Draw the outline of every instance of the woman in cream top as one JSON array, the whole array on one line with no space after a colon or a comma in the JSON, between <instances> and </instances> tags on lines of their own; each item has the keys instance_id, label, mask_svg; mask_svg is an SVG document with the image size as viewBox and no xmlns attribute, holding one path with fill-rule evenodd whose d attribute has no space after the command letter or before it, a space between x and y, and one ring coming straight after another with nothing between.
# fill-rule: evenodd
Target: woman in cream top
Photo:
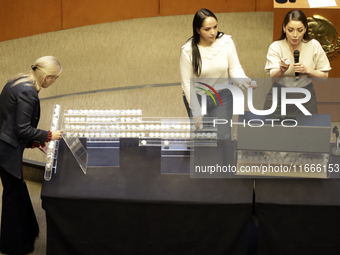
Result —
<instances>
[{"instance_id":1,"label":"woman in cream top","mask_svg":"<svg viewBox=\"0 0 340 255\"><path fill-rule=\"evenodd\" d=\"M200 128L203 119L199 97L206 93L201 89L209 90L203 83L213 87L218 93L221 99L222 106L214 93L213 94L217 103L216 107L210 96L207 96L207 117L215 117L219 119L232 119L232 96L230 91L224 86L229 83L229 77L233 78L234 82L245 88L252 87L256 88L256 85L251 85L251 81L245 74L239 61L234 43L230 36L217 31L217 18L212 12L206 9L201 9L195 14L193 22L193 35L182 47L180 61L181 82L184 93L184 100L189 116L194 118L196 128ZM230 139L230 125L219 125L217 135L219 139Z\"/></svg>"},{"instance_id":2,"label":"woman in cream top","mask_svg":"<svg viewBox=\"0 0 340 255\"><path fill-rule=\"evenodd\" d=\"M281 87L296 87L308 89L311 93L311 99L303 105L310 113L317 113L316 98L312 82L313 78L323 79L327 79L328 75L328 72L331 68L327 57L319 42L309 37L308 32L308 26L307 19L303 12L299 10L294 10L287 13L283 22L281 38L270 45L267 56L267 62L265 68L266 72L274 79L273 87L278 87L278 104L277 111L280 110ZM272 103L272 91L270 91L267 96L264 109L270 108ZM299 62L294 64L294 51L299 51ZM300 93L288 94L295 98L300 98L305 96ZM294 113L299 112L298 108L291 105L290 113ZM295 77L295 73L298 73L298 78Z\"/></svg>"}]
</instances>

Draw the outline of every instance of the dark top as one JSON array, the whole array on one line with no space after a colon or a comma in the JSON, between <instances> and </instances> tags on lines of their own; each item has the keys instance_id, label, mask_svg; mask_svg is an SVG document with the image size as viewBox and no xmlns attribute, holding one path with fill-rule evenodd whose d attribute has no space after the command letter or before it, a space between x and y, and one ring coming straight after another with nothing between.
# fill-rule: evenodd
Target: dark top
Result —
<instances>
[{"instance_id":1,"label":"dark top","mask_svg":"<svg viewBox=\"0 0 340 255\"><path fill-rule=\"evenodd\" d=\"M11 81L6 84L1 93L0 98L0 166L9 173L18 178L22 178L22 157L24 148L29 146L32 143L44 144L48 136L48 132L36 128L38 124L40 116L40 103L36 89L29 83L20 83L12 87L13 81Z\"/></svg>"}]
</instances>

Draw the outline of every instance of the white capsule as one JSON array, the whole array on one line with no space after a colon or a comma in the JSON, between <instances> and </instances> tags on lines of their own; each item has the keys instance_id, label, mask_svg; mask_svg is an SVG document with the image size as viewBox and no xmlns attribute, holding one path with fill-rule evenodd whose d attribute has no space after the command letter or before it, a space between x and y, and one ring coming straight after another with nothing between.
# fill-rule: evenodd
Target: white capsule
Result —
<instances>
[{"instance_id":1,"label":"white capsule","mask_svg":"<svg viewBox=\"0 0 340 255\"><path fill-rule=\"evenodd\" d=\"M149 135L150 137L154 137L154 133L152 132L150 132Z\"/></svg>"},{"instance_id":2,"label":"white capsule","mask_svg":"<svg viewBox=\"0 0 340 255\"><path fill-rule=\"evenodd\" d=\"M160 137L159 133L157 132L156 131L155 136L156 138Z\"/></svg>"},{"instance_id":3,"label":"white capsule","mask_svg":"<svg viewBox=\"0 0 340 255\"><path fill-rule=\"evenodd\" d=\"M123 133L120 133L120 137L124 137L122 138L126 137L126 133L125 132L121 132Z\"/></svg>"},{"instance_id":4,"label":"white capsule","mask_svg":"<svg viewBox=\"0 0 340 255\"><path fill-rule=\"evenodd\" d=\"M49 149L53 149L55 144L53 143L55 142L50 142L48 146Z\"/></svg>"},{"instance_id":5,"label":"white capsule","mask_svg":"<svg viewBox=\"0 0 340 255\"><path fill-rule=\"evenodd\" d=\"M138 109L137 111L136 109L136 114L139 115L143 114L142 113L142 110Z\"/></svg>"},{"instance_id":6,"label":"white capsule","mask_svg":"<svg viewBox=\"0 0 340 255\"><path fill-rule=\"evenodd\" d=\"M70 122L74 122L75 120L74 116L73 118L72 116L70 119Z\"/></svg>"},{"instance_id":7,"label":"white capsule","mask_svg":"<svg viewBox=\"0 0 340 255\"><path fill-rule=\"evenodd\" d=\"M143 138L144 136L145 138L145 133L143 132L142 131L139 135L139 137Z\"/></svg>"},{"instance_id":8,"label":"white capsule","mask_svg":"<svg viewBox=\"0 0 340 255\"><path fill-rule=\"evenodd\" d=\"M68 114L73 114L73 110L68 110Z\"/></svg>"},{"instance_id":9,"label":"white capsule","mask_svg":"<svg viewBox=\"0 0 340 255\"><path fill-rule=\"evenodd\" d=\"M174 133L170 133L170 137L173 138L175 137L175 134Z\"/></svg>"},{"instance_id":10,"label":"white capsule","mask_svg":"<svg viewBox=\"0 0 340 255\"><path fill-rule=\"evenodd\" d=\"M186 134L184 133L182 133L180 134L181 138L185 138L186 136Z\"/></svg>"},{"instance_id":11,"label":"white capsule","mask_svg":"<svg viewBox=\"0 0 340 255\"><path fill-rule=\"evenodd\" d=\"M146 145L147 144L146 140L142 140L141 143L142 145Z\"/></svg>"},{"instance_id":12,"label":"white capsule","mask_svg":"<svg viewBox=\"0 0 340 255\"><path fill-rule=\"evenodd\" d=\"M74 120L76 121L74 122L79 122L80 120L79 116L78 118L77 116Z\"/></svg>"},{"instance_id":13,"label":"white capsule","mask_svg":"<svg viewBox=\"0 0 340 255\"><path fill-rule=\"evenodd\" d=\"M169 145L169 141L167 140L165 140L164 143L165 146L168 146Z\"/></svg>"},{"instance_id":14,"label":"white capsule","mask_svg":"<svg viewBox=\"0 0 340 255\"><path fill-rule=\"evenodd\" d=\"M86 115L90 112L88 110L84 110L84 115Z\"/></svg>"},{"instance_id":15,"label":"white capsule","mask_svg":"<svg viewBox=\"0 0 340 255\"><path fill-rule=\"evenodd\" d=\"M175 133L175 137L177 138L181 137L180 133Z\"/></svg>"}]
</instances>

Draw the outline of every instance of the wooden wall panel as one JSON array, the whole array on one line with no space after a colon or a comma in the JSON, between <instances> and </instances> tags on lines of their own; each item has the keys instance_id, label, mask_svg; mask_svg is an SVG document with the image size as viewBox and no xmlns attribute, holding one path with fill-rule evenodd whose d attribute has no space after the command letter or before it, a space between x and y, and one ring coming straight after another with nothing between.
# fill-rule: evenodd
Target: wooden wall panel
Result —
<instances>
[{"instance_id":1,"label":"wooden wall panel","mask_svg":"<svg viewBox=\"0 0 340 255\"><path fill-rule=\"evenodd\" d=\"M272 12L274 9L273 4L273 0L256 0L256 11L259 12Z\"/></svg>"},{"instance_id":2,"label":"wooden wall panel","mask_svg":"<svg viewBox=\"0 0 340 255\"><path fill-rule=\"evenodd\" d=\"M213 1L201 0L160 0L160 16L181 15L191 14L195 14L198 10L202 8L206 8L210 10L215 13L228 12L255 12L255 0L244 0L240 1L228 0L217 0Z\"/></svg>"},{"instance_id":3,"label":"wooden wall panel","mask_svg":"<svg viewBox=\"0 0 340 255\"><path fill-rule=\"evenodd\" d=\"M159 0L95 0L97 1L89 0L63 0L62 10L63 8L63 27L64 29L109 22L136 18L153 17L158 16L159 10Z\"/></svg>"},{"instance_id":4,"label":"wooden wall panel","mask_svg":"<svg viewBox=\"0 0 340 255\"><path fill-rule=\"evenodd\" d=\"M61 0L36 0L32 1L24 0L0 0L0 41L4 41L48 32L55 31L62 29L61 24Z\"/></svg>"}]
</instances>

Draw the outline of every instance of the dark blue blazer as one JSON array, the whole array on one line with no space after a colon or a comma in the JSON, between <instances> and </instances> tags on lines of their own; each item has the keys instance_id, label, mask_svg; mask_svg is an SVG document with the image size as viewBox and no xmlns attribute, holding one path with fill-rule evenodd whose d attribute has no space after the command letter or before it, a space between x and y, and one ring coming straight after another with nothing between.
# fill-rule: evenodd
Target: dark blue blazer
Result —
<instances>
[{"instance_id":1,"label":"dark blue blazer","mask_svg":"<svg viewBox=\"0 0 340 255\"><path fill-rule=\"evenodd\" d=\"M38 124L40 116L40 103L37 91L30 83L20 83L14 86L10 86L14 83L11 81L6 84L1 93L0 98L0 166L9 173L18 178L22 178L22 159L24 149L34 142L40 144L44 144L48 136L48 132L36 128Z\"/></svg>"}]
</instances>

